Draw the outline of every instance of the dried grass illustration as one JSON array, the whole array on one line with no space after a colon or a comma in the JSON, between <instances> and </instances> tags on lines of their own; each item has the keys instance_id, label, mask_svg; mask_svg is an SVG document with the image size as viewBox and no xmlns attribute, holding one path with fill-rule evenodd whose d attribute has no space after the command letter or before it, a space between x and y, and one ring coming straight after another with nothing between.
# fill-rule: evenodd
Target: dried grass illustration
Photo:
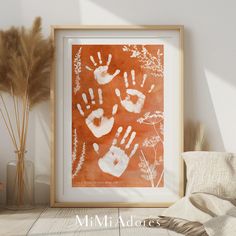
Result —
<instances>
[{"instance_id":1,"label":"dried grass illustration","mask_svg":"<svg viewBox=\"0 0 236 236\"><path fill-rule=\"evenodd\" d=\"M72 165L73 165L75 160L76 160L77 155L78 143L77 131L78 130L74 129L73 134L73 144L72 159Z\"/></svg>"},{"instance_id":2,"label":"dried grass illustration","mask_svg":"<svg viewBox=\"0 0 236 236\"><path fill-rule=\"evenodd\" d=\"M164 76L164 70L163 66L161 62L162 61L163 53L161 53L159 49L157 52L157 54L158 55L154 56L148 51L144 45L140 46L134 45L127 45L123 46L123 51L131 53L131 58L137 58L141 65L141 68L147 69L151 71L151 75L154 77L159 78L163 78Z\"/></svg>"},{"instance_id":3,"label":"dried grass illustration","mask_svg":"<svg viewBox=\"0 0 236 236\"><path fill-rule=\"evenodd\" d=\"M86 144L84 141L82 148L81 154L78 160L78 162L75 169L72 174L72 178L76 177L81 169L83 165L85 160L86 150ZM74 162L74 164L77 160L77 157ZM77 147L77 143L76 146ZM77 148L75 149L77 150Z\"/></svg>"},{"instance_id":4,"label":"dried grass illustration","mask_svg":"<svg viewBox=\"0 0 236 236\"><path fill-rule=\"evenodd\" d=\"M161 111L156 111L152 113L150 112L148 112L143 115L143 117L140 117L137 121L138 123L143 124L151 125L155 125L163 121L163 112Z\"/></svg>"},{"instance_id":5,"label":"dried grass illustration","mask_svg":"<svg viewBox=\"0 0 236 236\"><path fill-rule=\"evenodd\" d=\"M149 181L150 181L152 187L155 187L154 181L157 176L157 172L156 167L157 167L157 163L151 164L148 162L142 150L141 151L141 155L139 156L140 160L139 166L141 173L142 171L141 177L146 180Z\"/></svg>"},{"instance_id":6,"label":"dried grass illustration","mask_svg":"<svg viewBox=\"0 0 236 236\"><path fill-rule=\"evenodd\" d=\"M153 150L154 155L154 159L153 163L150 163L147 159L144 152L141 149L140 164L139 162L140 171L142 172L141 177L146 180L150 182L152 187L158 187L162 179L164 173L164 169L162 172L158 180L156 180L157 176L157 168L159 164L160 166L162 161L163 163L163 156L157 157L157 147L159 144L163 145L163 121L164 117L163 116L163 112L158 111L152 112L154 113L149 112L145 113L143 117L140 117L137 121L138 123L146 125L150 125L154 127L153 128L155 135L146 138L143 142L142 146L146 148L152 148ZM158 125L158 128L155 126Z\"/></svg>"},{"instance_id":7,"label":"dried grass illustration","mask_svg":"<svg viewBox=\"0 0 236 236\"><path fill-rule=\"evenodd\" d=\"M143 117L141 117L136 121L141 124L149 125L153 126L153 128L155 132L156 138L152 138L156 140L156 141L158 140L163 143L163 125L164 119L163 112L159 111L155 111L154 113L149 112L145 113ZM159 125L159 128L157 129L156 125ZM151 141L150 139L149 141Z\"/></svg>"},{"instance_id":8,"label":"dried grass illustration","mask_svg":"<svg viewBox=\"0 0 236 236\"><path fill-rule=\"evenodd\" d=\"M157 136L152 136L149 138L145 138L143 142L143 147L150 147L154 148L161 140L159 135L155 135Z\"/></svg>"},{"instance_id":9,"label":"dried grass illustration","mask_svg":"<svg viewBox=\"0 0 236 236\"><path fill-rule=\"evenodd\" d=\"M81 81L80 74L82 69L81 68L82 63L81 60L81 54L82 48L81 46L75 56L73 63L74 63L74 72L76 76L75 78L75 82L74 93L75 95L80 89L80 79Z\"/></svg>"}]
</instances>

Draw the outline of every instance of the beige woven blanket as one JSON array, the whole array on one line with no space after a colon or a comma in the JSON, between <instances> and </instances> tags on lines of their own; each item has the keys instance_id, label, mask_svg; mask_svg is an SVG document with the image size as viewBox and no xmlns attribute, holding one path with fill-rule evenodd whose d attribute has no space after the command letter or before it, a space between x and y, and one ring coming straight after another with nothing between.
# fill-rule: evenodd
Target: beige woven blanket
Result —
<instances>
[{"instance_id":1,"label":"beige woven blanket","mask_svg":"<svg viewBox=\"0 0 236 236\"><path fill-rule=\"evenodd\" d=\"M198 222L202 223L205 230L209 236L231 236L236 235L236 201L228 199L223 199L216 196L204 193L195 193L189 197L185 197L169 208L165 211L163 215L173 217L184 219L190 221Z\"/></svg>"},{"instance_id":2,"label":"beige woven blanket","mask_svg":"<svg viewBox=\"0 0 236 236\"><path fill-rule=\"evenodd\" d=\"M152 227L161 227L166 228L185 235L192 236L236 236L236 201L228 199L223 199L216 196L204 193L195 193L188 197L183 198L177 202L172 206L164 211L163 216L158 219L159 223L151 226ZM149 218L144 221L150 220Z\"/></svg>"}]
</instances>

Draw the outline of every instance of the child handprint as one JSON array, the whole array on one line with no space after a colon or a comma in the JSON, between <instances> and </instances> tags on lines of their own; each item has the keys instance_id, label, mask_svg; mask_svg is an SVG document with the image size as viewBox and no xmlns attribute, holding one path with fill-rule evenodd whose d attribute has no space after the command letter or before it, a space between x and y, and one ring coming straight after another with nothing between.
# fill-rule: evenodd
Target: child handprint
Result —
<instances>
[{"instance_id":1,"label":"child handprint","mask_svg":"<svg viewBox=\"0 0 236 236\"><path fill-rule=\"evenodd\" d=\"M118 106L117 104L114 105L112 109L112 114L110 118L107 118L104 114L104 109L99 107L99 108L93 110L92 108L96 103L94 99L94 92L92 88L89 88L90 99L91 98L90 102L88 101L86 93L82 93L82 98L84 102L85 108L83 110L81 104L77 104L77 107L80 113L84 118L85 116L85 123L96 138L99 138L109 133L111 130L114 124L114 117L112 117L116 114ZM99 87L98 92L98 101L100 106L102 106L103 102L102 90ZM89 114L86 115L84 111L87 110ZM95 122L98 121L100 122Z\"/></svg>"},{"instance_id":2,"label":"child handprint","mask_svg":"<svg viewBox=\"0 0 236 236\"><path fill-rule=\"evenodd\" d=\"M134 88L132 89L128 87L130 87L129 84L127 72L125 72L124 75L124 79L126 90L126 96L123 100L121 97L121 93L119 89L118 88L116 89L115 90L116 95L119 97L121 104L128 112L139 113L140 113L143 107L146 97L143 93L138 90ZM133 87L136 87L135 72L134 70L131 70L132 84ZM148 75L144 74L143 77L142 83L139 85L140 89L144 89L143 88ZM148 91L148 93L151 93L155 86L153 83ZM137 101L134 103L131 99L132 95L133 97L137 97Z\"/></svg>"},{"instance_id":3,"label":"child handprint","mask_svg":"<svg viewBox=\"0 0 236 236\"><path fill-rule=\"evenodd\" d=\"M124 172L127 168L130 160L137 150L139 145L137 143L133 145L133 147L132 151L128 154L128 151L131 147L133 140L135 139L136 133L135 131L132 131L132 127L128 126L123 137L118 146L118 139L123 130L123 126L118 128L115 136L111 146L109 150L103 157L99 159L98 164L100 168L103 172L107 173L116 177L120 177ZM97 144L93 144L94 149L98 154L99 150L99 146Z\"/></svg>"},{"instance_id":4,"label":"child handprint","mask_svg":"<svg viewBox=\"0 0 236 236\"><path fill-rule=\"evenodd\" d=\"M99 63L98 65L97 61L96 63L93 56L90 56L90 59L94 66L94 69L93 69L88 66L86 66L86 69L90 71L93 71L95 80L99 83L97 84L103 85L109 83L114 77L120 73L120 70L118 69L113 73L115 74L109 74L108 71L109 66L111 62L112 56L113 55L109 54L108 57L106 65L103 65L102 59L101 57L101 53L99 52L97 52Z\"/></svg>"}]
</instances>

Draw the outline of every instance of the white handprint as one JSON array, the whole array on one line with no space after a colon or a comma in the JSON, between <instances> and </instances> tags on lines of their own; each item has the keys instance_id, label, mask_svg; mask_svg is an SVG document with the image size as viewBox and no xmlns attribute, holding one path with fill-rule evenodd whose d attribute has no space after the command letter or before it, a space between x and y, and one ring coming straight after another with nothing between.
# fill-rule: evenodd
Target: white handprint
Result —
<instances>
[{"instance_id":1,"label":"white handprint","mask_svg":"<svg viewBox=\"0 0 236 236\"><path fill-rule=\"evenodd\" d=\"M77 104L77 107L80 113L83 117L86 117L85 121L88 127L95 137L99 138L109 133L111 130L114 124L114 117L112 117L116 114L118 106L117 104L114 105L112 111L112 116L109 118L105 117L103 108L98 108L94 110L90 111L92 108L92 106L96 104L95 100L94 99L94 92L92 88L89 88L89 92L91 100L89 104L86 93L82 93L82 98L84 102L86 110L87 110L91 113L90 114L86 116L82 108L81 104ZM103 105L103 100L102 91L99 87L98 91L99 105ZM98 124L96 123L95 125L95 120L99 120Z\"/></svg>"},{"instance_id":2,"label":"white handprint","mask_svg":"<svg viewBox=\"0 0 236 236\"><path fill-rule=\"evenodd\" d=\"M118 138L122 132L123 131L123 127L118 128L115 136L111 146L109 150L103 157L99 159L98 164L100 168L103 172L107 173L116 177L120 177L124 172L127 168L130 160L132 156L136 153L137 150L139 145L138 144L134 144L133 148L129 155L127 153L128 149L129 150L132 143L135 138L136 134L135 130L131 132L132 128L131 126L128 126L123 137L120 142L118 147ZM98 154L99 152L99 147L95 142L93 145L94 149ZM126 141L126 140L130 134L130 137L128 141Z\"/></svg>"},{"instance_id":3,"label":"white handprint","mask_svg":"<svg viewBox=\"0 0 236 236\"><path fill-rule=\"evenodd\" d=\"M100 52L97 52L99 63L99 64L95 62L94 57L92 56L90 56L90 59L94 66L94 69L93 69L88 66L86 66L86 69L90 71L93 71L95 80L101 85L107 84L108 83L116 76L120 73L120 70L118 69L113 73L115 74L109 74L108 71L109 66L111 62L112 56L111 54L108 55L108 59L106 64L104 66L103 64Z\"/></svg>"},{"instance_id":4,"label":"white handprint","mask_svg":"<svg viewBox=\"0 0 236 236\"><path fill-rule=\"evenodd\" d=\"M136 89L130 89L129 87L128 76L126 71L124 74L124 79L126 90L126 96L123 100L121 97L121 94L119 89L118 88L116 89L115 90L116 95L119 97L121 104L128 112L139 113L140 113L144 105L144 104L146 97L143 93ZM135 71L133 70L131 70L132 82L133 87L135 87L136 83L135 76ZM147 75L145 74L144 73L142 82L140 86L141 90L144 86L145 82L147 78ZM153 83L148 91L148 93L151 93L155 86ZM137 100L135 104L132 100L131 100L131 96L136 97L137 97Z\"/></svg>"}]
</instances>

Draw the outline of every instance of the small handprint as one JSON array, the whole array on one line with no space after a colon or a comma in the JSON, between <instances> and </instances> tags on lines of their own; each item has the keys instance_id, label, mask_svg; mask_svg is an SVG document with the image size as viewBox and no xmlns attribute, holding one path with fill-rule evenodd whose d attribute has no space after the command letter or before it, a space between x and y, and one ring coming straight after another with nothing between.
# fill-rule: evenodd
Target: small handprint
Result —
<instances>
[{"instance_id":1,"label":"small handprint","mask_svg":"<svg viewBox=\"0 0 236 236\"><path fill-rule=\"evenodd\" d=\"M99 138L109 133L111 130L114 124L114 115L116 114L118 106L117 104L114 105L112 109L112 116L109 118L105 117L103 108L98 108L91 111L92 107L96 104L94 97L94 92L92 88L89 88L89 94L91 99L89 104L89 102L86 93L82 93L82 98L84 102L85 106L86 110L90 113L86 116L84 111L85 109L82 109L82 108L81 104L77 104L77 107L80 113L84 118L85 116L85 123L96 138ZM98 98L99 106L102 106L103 102L102 90L99 87L98 92Z\"/></svg>"},{"instance_id":2,"label":"small handprint","mask_svg":"<svg viewBox=\"0 0 236 236\"><path fill-rule=\"evenodd\" d=\"M118 88L116 89L115 90L116 95L119 97L121 104L128 112L136 113L140 113L144 105L144 104L146 97L143 93L138 90L133 88L134 89L129 88L129 85L127 72L125 72L124 75L124 81L126 89L126 96L123 100L121 97L121 93L119 89ZM136 86L135 71L131 69L132 85L134 87ZM146 81L147 77L146 73L145 75L144 73L142 82L140 85L140 89L142 90ZM151 93L155 86L153 83L148 91L148 93ZM137 97L137 101L134 103L131 99L131 97Z\"/></svg>"},{"instance_id":3,"label":"small handprint","mask_svg":"<svg viewBox=\"0 0 236 236\"><path fill-rule=\"evenodd\" d=\"M123 126L118 128L114 138L111 146L109 150L103 157L99 159L98 164L101 170L104 172L116 177L119 177L124 173L128 166L130 160L137 150L139 145L137 143L133 145L133 149L132 150L129 154L127 153L131 146L136 136L136 132L132 131L132 127L128 126L125 132L123 137L118 146L118 139L123 130ZM99 152L99 148L98 144L94 143L93 145L94 149L98 154Z\"/></svg>"},{"instance_id":4,"label":"small handprint","mask_svg":"<svg viewBox=\"0 0 236 236\"><path fill-rule=\"evenodd\" d=\"M90 59L94 66L94 69L93 69L88 66L86 66L86 69L90 71L93 71L95 80L99 83L97 84L103 85L108 83L113 80L113 78L119 74L120 72L120 70L118 69L113 73L115 74L109 74L108 72L109 66L111 62L112 56L110 53L108 56L107 63L104 65L102 61L101 54L100 52L97 52L99 64L96 62L95 61L93 56L90 56Z\"/></svg>"}]
</instances>

